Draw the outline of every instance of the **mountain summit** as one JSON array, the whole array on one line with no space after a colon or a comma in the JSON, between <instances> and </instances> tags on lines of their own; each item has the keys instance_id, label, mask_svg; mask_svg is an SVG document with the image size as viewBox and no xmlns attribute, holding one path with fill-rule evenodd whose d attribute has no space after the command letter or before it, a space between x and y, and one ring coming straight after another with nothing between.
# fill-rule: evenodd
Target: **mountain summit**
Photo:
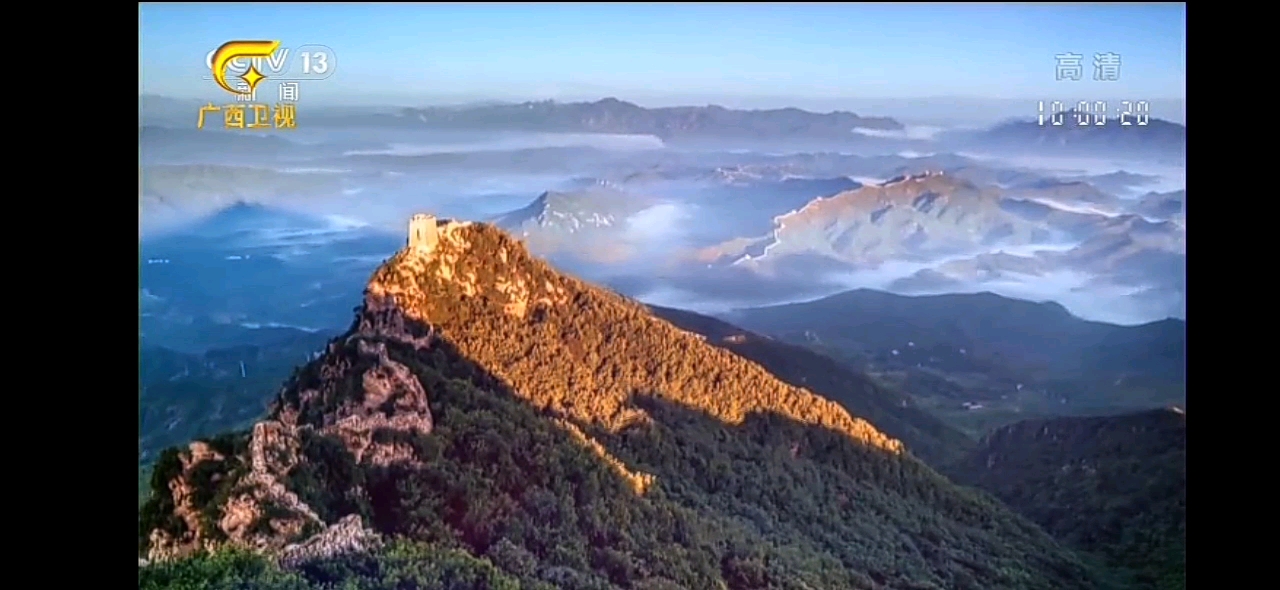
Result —
<instances>
[{"instance_id":1,"label":"mountain summit","mask_svg":"<svg viewBox=\"0 0 1280 590\"><path fill-rule=\"evenodd\" d=\"M762 588L1092 588L1089 571L1038 528L981 494L956 486L905 451L902 444L832 401L780 381L760 366L652 315L644 305L556 272L495 226L416 218L411 244L374 272L351 328L285 384L268 416L252 429L166 451L155 466L151 498L140 517L141 549L155 563L142 568L143 586L161 587L189 571L173 563L219 564L200 553L241 546L272 557L271 575L292 576L303 587L446 587L439 580L489 580L489 587L554 588Z\"/></svg>"},{"instance_id":2,"label":"mountain summit","mask_svg":"<svg viewBox=\"0 0 1280 590\"><path fill-rule=\"evenodd\" d=\"M1025 243L1041 237L1034 226L1002 210L1000 193L996 189L981 187L953 174L929 171L921 174L899 176L878 185L869 185L812 200L800 209L775 218L773 232L752 242L729 243L707 249L702 258L728 257L736 262L751 265L767 264L790 256L816 256L850 265L874 265L895 258L912 259L972 250L979 246L1007 242Z\"/></svg>"},{"instance_id":3,"label":"mountain summit","mask_svg":"<svg viewBox=\"0 0 1280 590\"><path fill-rule=\"evenodd\" d=\"M543 193L527 206L496 217L493 222L496 226L520 238L531 251L543 256L565 256L603 262L624 260L637 254L637 248L627 231L630 217L656 204L657 200L616 189L604 183L569 192L549 191Z\"/></svg>"}]
</instances>

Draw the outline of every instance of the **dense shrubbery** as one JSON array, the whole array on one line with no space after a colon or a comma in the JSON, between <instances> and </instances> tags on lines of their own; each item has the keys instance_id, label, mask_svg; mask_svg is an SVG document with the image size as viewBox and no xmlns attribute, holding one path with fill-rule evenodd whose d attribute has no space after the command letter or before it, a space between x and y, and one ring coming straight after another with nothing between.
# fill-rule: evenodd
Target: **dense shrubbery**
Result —
<instances>
[{"instance_id":1,"label":"dense shrubbery","mask_svg":"<svg viewBox=\"0 0 1280 590\"><path fill-rule=\"evenodd\" d=\"M366 484L364 473L357 465L354 458L337 437L319 435L311 431L302 431L302 461L288 476L287 486L299 495L299 499L310 506L322 520L333 522L347 514L357 513L367 517L370 513L368 504L359 496L350 492Z\"/></svg>"},{"instance_id":2,"label":"dense shrubbery","mask_svg":"<svg viewBox=\"0 0 1280 590\"><path fill-rule=\"evenodd\" d=\"M139 513L139 549L144 552L151 530L159 529L176 536L182 534L186 529L186 524L173 513L175 506L168 489L168 483L183 471L178 448L169 448L161 453L151 471L147 500L141 507Z\"/></svg>"},{"instance_id":3,"label":"dense shrubbery","mask_svg":"<svg viewBox=\"0 0 1280 590\"><path fill-rule=\"evenodd\" d=\"M411 588L419 590L553 590L551 586L523 586L514 578L503 573L486 560L475 557L463 551L436 548L425 544L399 543L373 554L348 556L305 567L297 571L284 571L263 557L238 550L225 550L180 561L155 565L140 569L139 590L238 590L246 588L257 590L317 590L323 588L340 588L344 590L383 590L395 588Z\"/></svg>"},{"instance_id":4,"label":"dense shrubbery","mask_svg":"<svg viewBox=\"0 0 1280 590\"><path fill-rule=\"evenodd\" d=\"M191 482L193 486L193 505L206 529L216 536L219 528L213 525L221 515L221 508L241 475L247 473L248 465L243 459L249 439L247 430L222 434L205 440L210 448L223 456L224 460L207 460L194 465L191 471ZM173 514L174 506L168 483L183 470L178 447L164 450L151 470L148 499L139 510L139 548L144 550L150 531L160 529L176 537L187 531L187 524Z\"/></svg>"},{"instance_id":5,"label":"dense shrubbery","mask_svg":"<svg viewBox=\"0 0 1280 590\"><path fill-rule=\"evenodd\" d=\"M987 489L1043 526L1050 533L1069 544L1100 555L1106 563L1127 573L1132 587L1164 590L1185 587L1186 481L1185 416L1172 411L1158 410L1113 417L1067 418L1028 421L1008 426L992 434L966 464L954 468L957 478Z\"/></svg>"}]
</instances>

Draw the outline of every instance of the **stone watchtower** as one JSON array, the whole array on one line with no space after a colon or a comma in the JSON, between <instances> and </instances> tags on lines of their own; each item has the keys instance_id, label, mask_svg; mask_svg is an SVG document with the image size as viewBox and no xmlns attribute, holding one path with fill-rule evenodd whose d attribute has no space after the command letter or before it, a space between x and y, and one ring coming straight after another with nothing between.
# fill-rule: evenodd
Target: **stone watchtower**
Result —
<instances>
[{"instance_id":1,"label":"stone watchtower","mask_svg":"<svg viewBox=\"0 0 1280 590\"><path fill-rule=\"evenodd\" d=\"M437 229L437 222L434 216L423 214L415 214L410 221L408 240L408 247L414 250L429 251L433 249L437 243L438 238Z\"/></svg>"}]
</instances>

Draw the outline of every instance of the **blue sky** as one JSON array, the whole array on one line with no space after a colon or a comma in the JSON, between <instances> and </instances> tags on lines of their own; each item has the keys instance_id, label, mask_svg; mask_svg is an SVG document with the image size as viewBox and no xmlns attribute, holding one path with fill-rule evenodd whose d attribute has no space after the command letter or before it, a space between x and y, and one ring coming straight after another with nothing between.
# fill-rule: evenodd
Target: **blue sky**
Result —
<instances>
[{"instance_id":1,"label":"blue sky","mask_svg":"<svg viewBox=\"0 0 1280 590\"><path fill-rule=\"evenodd\" d=\"M279 39L285 48L318 43L333 48L339 65L328 80L304 83L308 96L329 101L408 101L445 97L464 99L576 99L612 96L631 100L672 96L708 100L737 97L882 98L953 96L1022 99L1080 98L1179 99L1185 96L1185 4L1084 5L930 4L487 4L143 4L140 9L140 56L143 92L193 98L221 95L205 77L204 55L231 39ZM1120 80L1107 83L1089 80L1088 62L1096 51L1121 54ZM1055 81L1055 54L1069 51L1086 55L1086 81Z\"/></svg>"}]
</instances>

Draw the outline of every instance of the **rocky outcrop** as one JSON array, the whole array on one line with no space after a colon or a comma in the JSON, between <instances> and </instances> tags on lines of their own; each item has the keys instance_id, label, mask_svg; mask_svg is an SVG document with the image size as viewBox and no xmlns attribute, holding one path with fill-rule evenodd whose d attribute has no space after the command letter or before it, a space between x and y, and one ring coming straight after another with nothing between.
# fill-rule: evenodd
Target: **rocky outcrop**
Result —
<instances>
[{"instance_id":1,"label":"rocky outcrop","mask_svg":"<svg viewBox=\"0 0 1280 590\"><path fill-rule=\"evenodd\" d=\"M301 543L288 546L279 555L279 563L285 567L296 567L313 560L324 559L347 553L364 552L375 548L381 544L381 537L370 528L365 527L359 515L352 514L344 517L318 534Z\"/></svg>"},{"instance_id":2,"label":"rocky outcrop","mask_svg":"<svg viewBox=\"0 0 1280 590\"><path fill-rule=\"evenodd\" d=\"M255 424L250 445L251 472L243 480L245 491L229 500L219 524L233 542L261 549L275 549L283 544L283 540L303 535L309 524L322 526L323 522L310 506L301 501L296 494L287 488L283 480L299 460L300 443L296 429L289 425L270 420ZM252 525L267 518L266 531L254 535Z\"/></svg>"},{"instance_id":3,"label":"rocky outcrop","mask_svg":"<svg viewBox=\"0 0 1280 590\"><path fill-rule=\"evenodd\" d=\"M175 534L157 528L150 533L150 547L147 557L150 561L183 557L210 545L210 533L202 526L201 507L196 504L197 487L195 483L197 467L207 462L223 462L226 458L215 451L205 442L197 441L191 443L185 451L179 453L178 457L181 467L178 475L167 482L173 505L172 514L182 525L183 534Z\"/></svg>"},{"instance_id":4,"label":"rocky outcrop","mask_svg":"<svg viewBox=\"0 0 1280 590\"><path fill-rule=\"evenodd\" d=\"M186 534L177 536L160 529L152 530L148 560L159 561L183 556L224 543L266 551L282 548L288 540L302 536L311 528L323 527L323 521L282 482L298 461L298 436L295 428L271 419L255 424L249 443L247 456L227 458L213 451L203 442L192 443L188 453L181 455L184 470L168 484L176 507L173 513L184 521ZM220 505L196 506L193 500L198 486L215 486L228 490L227 499ZM218 472L206 482L199 479L196 470L209 462ZM233 483L221 480L238 476L236 468L246 465L250 468ZM215 520L210 513L220 514Z\"/></svg>"},{"instance_id":5,"label":"rocky outcrop","mask_svg":"<svg viewBox=\"0 0 1280 590\"><path fill-rule=\"evenodd\" d=\"M331 342L326 354L302 371L314 377L297 381L283 391L267 419L255 424L244 451L235 457L224 457L205 443L197 442L179 456L183 467L168 484L174 507L173 515L182 521L182 535L157 528L151 532L147 560L154 561L184 556L225 543L277 555L290 562L369 546L375 533L362 528L359 515L346 515L330 525L289 486L289 477L303 461L303 440L309 436L331 437L341 442L357 463L383 467L400 462L417 463L414 449L400 436L379 436L386 432L428 435L433 427L428 395L421 382L406 366L392 359L387 350L388 340L418 351L428 349L436 338L432 330L406 320L390 301L371 296L352 333L343 340ZM213 486L222 491L216 505L197 506L193 499L199 486ZM212 478L199 479L198 469L218 471Z\"/></svg>"}]
</instances>

